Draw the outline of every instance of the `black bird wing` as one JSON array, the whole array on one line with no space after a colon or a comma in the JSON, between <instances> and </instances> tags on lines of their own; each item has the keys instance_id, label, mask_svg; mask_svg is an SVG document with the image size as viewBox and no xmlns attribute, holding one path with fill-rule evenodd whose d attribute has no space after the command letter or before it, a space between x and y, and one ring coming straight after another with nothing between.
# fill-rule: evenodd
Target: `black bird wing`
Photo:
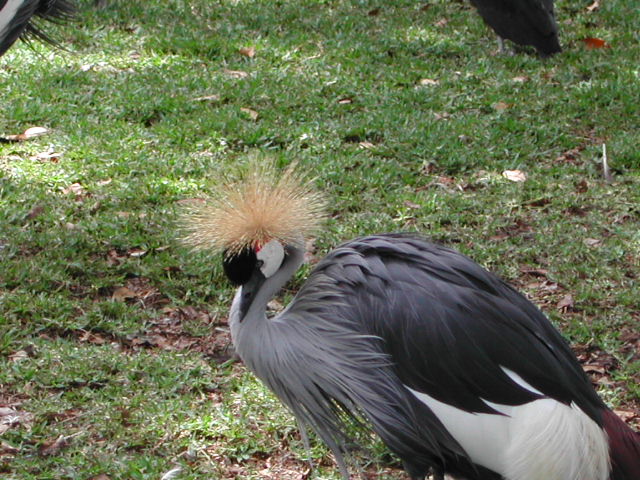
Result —
<instances>
[{"instance_id":1,"label":"black bird wing","mask_svg":"<svg viewBox=\"0 0 640 480\"><path fill-rule=\"evenodd\" d=\"M514 372L530 385L546 396L566 404L573 402L600 425L603 405L566 342L543 314L527 299L497 277L460 253L428 242L419 237L401 234L388 234L357 239L341 245L320 262L312 275L321 274L332 278L349 302L340 316L358 324L358 329L383 338L385 351L396 366L396 373L405 385L462 410L479 413L496 413L484 400L505 405L519 405L542 397L512 380L504 369Z\"/></svg>"},{"instance_id":2,"label":"black bird wing","mask_svg":"<svg viewBox=\"0 0 640 480\"><path fill-rule=\"evenodd\" d=\"M33 37L51 44L57 45L57 43L52 37L45 33L42 27L34 22L34 17L48 20L54 22L60 22L72 19L75 8L73 2L66 0L25 0L16 11L13 19L10 20L4 32L0 32L0 57L4 54L18 38L28 39ZM7 0L0 1L0 11L6 7Z\"/></svg>"},{"instance_id":3,"label":"black bird wing","mask_svg":"<svg viewBox=\"0 0 640 480\"><path fill-rule=\"evenodd\" d=\"M521 45L533 45L544 53L554 53L560 50L557 34L557 25L555 20L553 0L471 0L472 4L477 8L478 12L483 19L499 36L513 41Z\"/></svg>"}]
</instances>

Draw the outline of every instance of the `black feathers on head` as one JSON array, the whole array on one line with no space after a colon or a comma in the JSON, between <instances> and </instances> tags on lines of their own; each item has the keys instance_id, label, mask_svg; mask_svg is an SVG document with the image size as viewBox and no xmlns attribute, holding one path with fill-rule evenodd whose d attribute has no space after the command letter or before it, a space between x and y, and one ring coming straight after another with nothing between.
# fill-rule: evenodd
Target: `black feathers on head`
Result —
<instances>
[{"instance_id":1,"label":"black feathers on head","mask_svg":"<svg viewBox=\"0 0 640 480\"><path fill-rule=\"evenodd\" d=\"M223 255L223 268L226 275L232 284L237 286L242 285L249 281L256 267L257 259L255 251L251 248L246 248L239 253L229 257L226 256L226 251Z\"/></svg>"}]
</instances>

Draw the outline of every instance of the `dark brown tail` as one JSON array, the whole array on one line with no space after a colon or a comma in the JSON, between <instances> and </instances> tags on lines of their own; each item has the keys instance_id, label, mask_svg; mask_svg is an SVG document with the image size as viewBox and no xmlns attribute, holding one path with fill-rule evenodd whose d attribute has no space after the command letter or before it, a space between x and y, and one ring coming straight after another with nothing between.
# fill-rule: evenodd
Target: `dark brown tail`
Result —
<instances>
[{"instance_id":1,"label":"dark brown tail","mask_svg":"<svg viewBox=\"0 0 640 480\"><path fill-rule=\"evenodd\" d=\"M634 431L629 427L616 415L611 410L606 410L603 415L603 427L608 435L612 469L610 480L640 480L640 434Z\"/></svg>"}]
</instances>

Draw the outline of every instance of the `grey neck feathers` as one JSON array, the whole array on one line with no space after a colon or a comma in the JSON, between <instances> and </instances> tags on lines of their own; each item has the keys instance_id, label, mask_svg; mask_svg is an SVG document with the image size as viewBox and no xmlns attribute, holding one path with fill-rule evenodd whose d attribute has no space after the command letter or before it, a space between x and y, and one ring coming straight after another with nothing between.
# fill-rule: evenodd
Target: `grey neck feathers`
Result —
<instances>
[{"instance_id":1,"label":"grey neck feathers","mask_svg":"<svg viewBox=\"0 0 640 480\"><path fill-rule=\"evenodd\" d=\"M295 273L302 264L304 260L304 248L289 245L285 249L285 258L279 270L272 276L264 281L260 287L254 293L254 297L248 310L243 318L239 318L239 302L245 286L239 288L234 299L231 309L229 322L236 347L238 344L240 330L247 328L251 325L255 327L259 324L266 322L266 314L267 304Z\"/></svg>"}]
</instances>

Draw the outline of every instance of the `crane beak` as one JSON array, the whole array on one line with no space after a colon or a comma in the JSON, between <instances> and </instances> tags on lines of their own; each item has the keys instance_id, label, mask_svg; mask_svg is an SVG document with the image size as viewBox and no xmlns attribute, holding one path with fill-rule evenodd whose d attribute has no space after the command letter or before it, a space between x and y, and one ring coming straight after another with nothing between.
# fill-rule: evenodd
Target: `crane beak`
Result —
<instances>
[{"instance_id":1,"label":"crane beak","mask_svg":"<svg viewBox=\"0 0 640 480\"><path fill-rule=\"evenodd\" d=\"M256 270L248 281L240 287L239 316L241 322L248 312L257 293L266 279L262 273L258 270Z\"/></svg>"}]
</instances>

